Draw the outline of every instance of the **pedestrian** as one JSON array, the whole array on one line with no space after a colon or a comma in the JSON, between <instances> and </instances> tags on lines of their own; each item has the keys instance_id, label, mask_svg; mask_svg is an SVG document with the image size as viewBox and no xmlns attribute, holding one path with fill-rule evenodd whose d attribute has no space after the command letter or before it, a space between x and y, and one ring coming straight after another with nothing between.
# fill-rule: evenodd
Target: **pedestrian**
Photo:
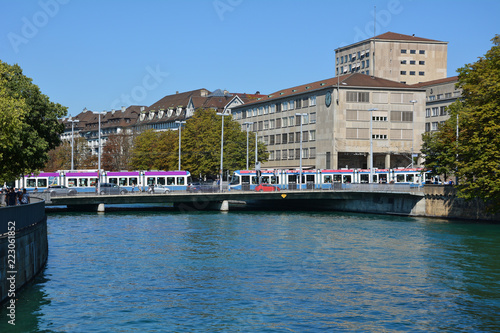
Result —
<instances>
[{"instance_id":1,"label":"pedestrian","mask_svg":"<svg viewBox=\"0 0 500 333\"><path fill-rule=\"evenodd\" d=\"M132 193L134 193L135 187L136 186L135 181L132 185Z\"/></svg>"},{"instance_id":2,"label":"pedestrian","mask_svg":"<svg viewBox=\"0 0 500 333\"><path fill-rule=\"evenodd\" d=\"M8 206L15 206L17 202L17 196L15 191L14 188L10 188L6 196L6 201Z\"/></svg>"},{"instance_id":3,"label":"pedestrian","mask_svg":"<svg viewBox=\"0 0 500 333\"><path fill-rule=\"evenodd\" d=\"M29 204L30 202L30 197L25 188L23 188L23 190L20 196L20 204Z\"/></svg>"}]
</instances>

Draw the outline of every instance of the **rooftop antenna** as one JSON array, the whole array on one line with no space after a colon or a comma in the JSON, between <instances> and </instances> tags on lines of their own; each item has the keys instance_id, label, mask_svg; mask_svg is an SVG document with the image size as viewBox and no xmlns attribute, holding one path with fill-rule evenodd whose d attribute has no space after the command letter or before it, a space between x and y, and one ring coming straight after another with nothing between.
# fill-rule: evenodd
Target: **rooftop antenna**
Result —
<instances>
[{"instance_id":1,"label":"rooftop antenna","mask_svg":"<svg viewBox=\"0 0 500 333\"><path fill-rule=\"evenodd\" d=\"M374 6L374 27L373 44L373 54L372 61L373 67L372 74L372 78L375 77L375 47L376 43L375 39L376 33L376 6Z\"/></svg>"}]
</instances>

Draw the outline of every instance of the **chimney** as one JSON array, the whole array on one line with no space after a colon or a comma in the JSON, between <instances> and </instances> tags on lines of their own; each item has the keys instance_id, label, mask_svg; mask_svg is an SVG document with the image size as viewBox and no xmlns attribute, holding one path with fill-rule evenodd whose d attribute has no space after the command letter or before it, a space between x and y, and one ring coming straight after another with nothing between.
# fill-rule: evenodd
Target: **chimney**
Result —
<instances>
[{"instance_id":1,"label":"chimney","mask_svg":"<svg viewBox=\"0 0 500 333\"><path fill-rule=\"evenodd\" d=\"M125 112L126 111L126 107L124 106L122 106L121 109L122 112Z\"/></svg>"}]
</instances>

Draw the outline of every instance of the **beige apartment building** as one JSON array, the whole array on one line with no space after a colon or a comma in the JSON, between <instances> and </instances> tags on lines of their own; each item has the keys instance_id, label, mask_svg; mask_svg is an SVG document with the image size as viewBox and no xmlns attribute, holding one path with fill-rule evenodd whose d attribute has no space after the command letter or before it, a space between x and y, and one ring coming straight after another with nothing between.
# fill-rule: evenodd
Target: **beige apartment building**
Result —
<instances>
[{"instance_id":1,"label":"beige apartment building","mask_svg":"<svg viewBox=\"0 0 500 333\"><path fill-rule=\"evenodd\" d=\"M388 32L335 50L336 58L336 76L352 73L360 73L408 84L416 84L421 82L447 78L447 42L434 40L390 32Z\"/></svg>"},{"instance_id":2,"label":"beige apartment building","mask_svg":"<svg viewBox=\"0 0 500 333\"><path fill-rule=\"evenodd\" d=\"M370 166L370 144L372 144L374 168L391 168L411 166L411 153L419 154L422 142L421 135L424 131L425 107L425 89L411 86L397 82L358 73L354 73L285 89L232 109L233 118L242 124L244 131L248 123L253 133L257 133L259 139L266 144L269 154L269 160L261 167L278 169L299 168L302 153L302 168L319 169L366 168ZM302 152L300 148L301 134L302 132Z\"/></svg>"}]
</instances>

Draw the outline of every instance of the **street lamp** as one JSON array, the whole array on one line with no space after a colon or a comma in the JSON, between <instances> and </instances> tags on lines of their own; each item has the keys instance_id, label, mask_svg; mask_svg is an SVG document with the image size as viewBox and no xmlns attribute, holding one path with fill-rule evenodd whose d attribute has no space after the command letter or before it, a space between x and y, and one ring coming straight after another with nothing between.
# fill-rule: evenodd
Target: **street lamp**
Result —
<instances>
[{"instance_id":1,"label":"street lamp","mask_svg":"<svg viewBox=\"0 0 500 333\"><path fill-rule=\"evenodd\" d=\"M223 153L224 135L224 118L225 116L229 116L229 114L220 113L216 113L216 115L222 116L222 122L221 141L221 153L220 172L220 192L222 192L222 186L223 168Z\"/></svg>"},{"instance_id":2,"label":"street lamp","mask_svg":"<svg viewBox=\"0 0 500 333\"><path fill-rule=\"evenodd\" d=\"M300 116L300 144L299 171L299 189L301 189L302 177L302 157L303 153L302 150L302 145L303 139L302 141L303 133L302 129L303 119L302 117L309 115L306 113L297 113L294 115L299 116Z\"/></svg>"},{"instance_id":3,"label":"street lamp","mask_svg":"<svg viewBox=\"0 0 500 333\"><path fill-rule=\"evenodd\" d=\"M182 124L184 124L187 122L185 121L175 121L176 124L179 124L179 148L178 165L178 169L180 172L181 168L181 138Z\"/></svg>"},{"instance_id":4,"label":"street lamp","mask_svg":"<svg viewBox=\"0 0 500 333\"><path fill-rule=\"evenodd\" d=\"M370 111L370 170L369 183L373 183L373 138L372 129L373 115L373 111L377 111L379 109L377 108L372 108L367 110Z\"/></svg>"},{"instance_id":5,"label":"street lamp","mask_svg":"<svg viewBox=\"0 0 500 333\"><path fill-rule=\"evenodd\" d=\"M246 145L247 143L246 160L246 170L249 170L249 127L254 123L252 122L244 122L243 125L246 125L247 138Z\"/></svg>"},{"instance_id":6,"label":"street lamp","mask_svg":"<svg viewBox=\"0 0 500 333\"><path fill-rule=\"evenodd\" d=\"M74 170L74 123L78 123L80 121L78 120L67 120L72 123L72 130L71 147L71 170Z\"/></svg>"},{"instance_id":7,"label":"street lamp","mask_svg":"<svg viewBox=\"0 0 500 333\"><path fill-rule=\"evenodd\" d=\"M412 170L414 166L414 161L413 157L414 151L414 127L415 107L415 103L417 103L417 100L411 100L410 103L412 103L412 134L411 157L411 166Z\"/></svg>"},{"instance_id":8,"label":"street lamp","mask_svg":"<svg viewBox=\"0 0 500 333\"><path fill-rule=\"evenodd\" d=\"M106 112L105 111L103 112L93 112L94 114L98 114L98 182L97 187L98 185L97 192L99 194L100 194L101 174L101 126L101 115L104 114L105 116Z\"/></svg>"}]
</instances>

